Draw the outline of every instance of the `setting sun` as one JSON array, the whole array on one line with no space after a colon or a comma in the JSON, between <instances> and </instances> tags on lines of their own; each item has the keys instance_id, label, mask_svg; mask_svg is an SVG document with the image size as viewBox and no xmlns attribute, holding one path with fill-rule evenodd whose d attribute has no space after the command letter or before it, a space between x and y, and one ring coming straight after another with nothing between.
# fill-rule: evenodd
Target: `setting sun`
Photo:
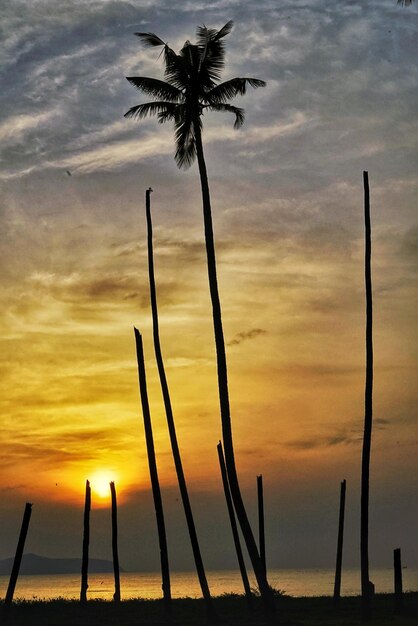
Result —
<instances>
[{"instance_id":1,"label":"setting sun","mask_svg":"<svg viewBox=\"0 0 418 626\"><path fill-rule=\"evenodd\" d=\"M0 0L2 50L0 132L0 429L0 624L149 624L178 619L192 626L216 620L236 624L279 623L407 626L418 613L417 471L418 445L418 310L417 117L416 113L418 0L208 1L175 1Z\"/></svg>"},{"instance_id":2,"label":"setting sun","mask_svg":"<svg viewBox=\"0 0 418 626\"><path fill-rule=\"evenodd\" d=\"M114 472L104 470L96 473L92 476L90 480L91 488L93 493L101 498L105 498L110 497L110 482L116 479Z\"/></svg>"}]
</instances>

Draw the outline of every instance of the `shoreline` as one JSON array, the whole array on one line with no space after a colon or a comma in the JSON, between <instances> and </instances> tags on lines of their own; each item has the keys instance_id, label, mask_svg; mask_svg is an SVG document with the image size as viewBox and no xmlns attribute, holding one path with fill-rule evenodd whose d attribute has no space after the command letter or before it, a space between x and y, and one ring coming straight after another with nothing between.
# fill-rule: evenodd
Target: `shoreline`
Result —
<instances>
[{"instance_id":1,"label":"shoreline","mask_svg":"<svg viewBox=\"0 0 418 626\"><path fill-rule=\"evenodd\" d=\"M329 596L333 594L335 573L332 569L288 570L269 568L269 581L271 586L292 597L310 597ZM57 598L72 600L78 600L80 595L80 572L69 575L19 575L14 596L16 600L53 600ZM157 599L161 597L161 572L125 572L121 575L121 594L123 600L142 598ZM209 586L213 597L230 593L239 595L243 593L242 581L238 570L208 570L207 575ZM195 571L180 571L172 570L171 575L171 590L173 598L201 598L201 590ZM114 574L94 574L89 572L88 585L88 599L112 600L114 591ZM360 594L360 577L358 568L344 568L342 577L341 596L352 597ZM376 588L376 593L391 593L393 589L393 568L384 568L371 571L372 578ZM403 578L403 591L418 591L418 567L406 569ZM0 580L0 601L5 594L10 577L2 576ZM250 586L256 589L256 580L249 570Z\"/></svg>"},{"instance_id":2,"label":"shoreline","mask_svg":"<svg viewBox=\"0 0 418 626\"><path fill-rule=\"evenodd\" d=\"M139 599L123 600L118 605L108 600L88 600L87 605L82 607L78 600L19 600L13 603L6 623L11 626L154 626L166 624L162 599ZM276 597L278 619L277 624L285 626L361 626L361 613L361 596L342 597L339 606L335 609L332 596L308 597L293 597L278 593ZM255 611L249 615L245 596L240 595L227 594L213 598L213 603L219 618L218 624L234 626L258 626L263 624L263 615L260 597L254 596ZM377 594L374 599L374 623L378 626L413 626L418 621L418 592L408 592L403 595L403 608L401 613L395 614L394 594ZM172 600L173 625L182 626L202 626L207 623L203 599L181 598Z\"/></svg>"}]
</instances>

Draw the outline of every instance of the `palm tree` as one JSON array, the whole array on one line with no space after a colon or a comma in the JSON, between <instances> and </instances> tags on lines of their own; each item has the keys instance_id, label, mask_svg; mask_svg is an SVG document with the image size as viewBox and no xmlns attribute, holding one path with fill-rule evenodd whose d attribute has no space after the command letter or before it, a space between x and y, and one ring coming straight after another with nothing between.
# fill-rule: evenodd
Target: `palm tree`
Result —
<instances>
[{"instance_id":1,"label":"palm tree","mask_svg":"<svg viewBox=\"0 0 418 626\"><path fill-rule=\"evenodd\" d=\"M127 77L128 81L140 91L157 99L131 107L125 116L139 119L155 115L160 123L174 121L176 149L175 159L179 167L188 168L197 157L201 186L209 284L212 306L217 362L219 396L225 459L232 498L266 610L273 611L272 595L245 508L241 494L235 462L229 400L226 355L218 288L210 193L202 140L202 116L205 111L227 112L235 114L234 128L240 128L244 121L244 110L228 103L234 97L245 94L248 85L254 88L265 86L265 81L253 78L235 78L219 83L224 65L225 50L223 40L231 31L234 22L229 21L219 31L202 26L197 28L197 44L186 41L178 55L161 39L153 33L135 33L147 47L162 47L166 81L145 77Z\"/></svg>"}]
</instances>

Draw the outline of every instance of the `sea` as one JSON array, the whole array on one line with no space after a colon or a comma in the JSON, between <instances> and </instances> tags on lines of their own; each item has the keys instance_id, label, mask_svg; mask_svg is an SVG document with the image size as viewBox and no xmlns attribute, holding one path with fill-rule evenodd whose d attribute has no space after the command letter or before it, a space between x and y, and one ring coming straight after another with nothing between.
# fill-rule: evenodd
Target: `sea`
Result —
<instances>
[{"instance_id":1,"label":"sea","mask_svg":"<svg viewBox=\"0 0 418 626\"><path fill-rule=\"evenodd\" d=\"M275 588L293 597L308 596L329 596L333 595L334 571L329 569L273 569L268 572L269 583ZM23 600L78 599L80 591L80 575L76 574L67 575L21 575L17 582L14 598ZM161 597L161 577L158 572L140 573L126 572L121 574L121 599L143 598L154 599ZM242 582L238 571L208 571L207 576L212 595L217 596L227 593L243 594ZM195 572L171 572L172 597L176 598L185 597L197 598L202 596ZM114 581L113 574L90 574L89 579L88 598L95 599L111 600L114 592ZM377 569L370 572L370 579L374 582L377 593L393 593L393 569ZM341 595L348 596L360 594L360 573L358 569L345 569L342 574ZM403 591L418 591L418 568L403 568ZM8 576L0 576L0 598L4 599L8 584ZM249 572L250 584L255 590L256 584L254 576Z\"/></svg>"}]
</instances>

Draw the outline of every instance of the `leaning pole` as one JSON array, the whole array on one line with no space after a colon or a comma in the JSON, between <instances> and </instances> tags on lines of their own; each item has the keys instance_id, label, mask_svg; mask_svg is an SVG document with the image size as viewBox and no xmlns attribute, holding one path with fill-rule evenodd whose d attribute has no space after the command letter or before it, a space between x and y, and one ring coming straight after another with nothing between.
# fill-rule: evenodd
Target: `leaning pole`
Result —
<instances>
[{"instance_id":1,"label":"leaning pole","mask_svg":"<svg viewBox=\"0 0 418 626\"><path fill-rule=\"evenodd\" d=\"M134 328L138 367L140 393L143 416L148 459L150 475L156 518L160 552L160 559L162 575L162 584L164 607L166 617L169 622L171 619L171 588L169 568L168 551L166 533L162 499L157 468L152 427L148 397L145 367L142 337L138 329Z\"/></svg>"},{"instance_id":2,"label":"leaning pole","mask_svg":"<svg viewBox=\"0 0 418 626\"><path fill-rule=\"evenodd\" d=\"M216 616L202 558L191 505L178 442L175 425L169 389L163 359L159 331L159 326L157 296L154 266L153 234L150 196L153 190L149 187L146 191L146 212L149 278L150 296L153 325L153 334L154 350L163 398L167 423L175 468L193 554L196 570L209 619L214 620Z\"/></svg>"},{"instance_id":3,"label":"leaning pole","mask_svg":"<svg viewBox=\"0 0 418 626\"><path fill-rule=\"evenodd\" d=\"M27 536L32 509L32 503L26 503L22 523L15 555L14 561L4 602L3 609L3 617L6 622L12 602L21 564L26 538Z\"/></svg>"}]
</instances>

